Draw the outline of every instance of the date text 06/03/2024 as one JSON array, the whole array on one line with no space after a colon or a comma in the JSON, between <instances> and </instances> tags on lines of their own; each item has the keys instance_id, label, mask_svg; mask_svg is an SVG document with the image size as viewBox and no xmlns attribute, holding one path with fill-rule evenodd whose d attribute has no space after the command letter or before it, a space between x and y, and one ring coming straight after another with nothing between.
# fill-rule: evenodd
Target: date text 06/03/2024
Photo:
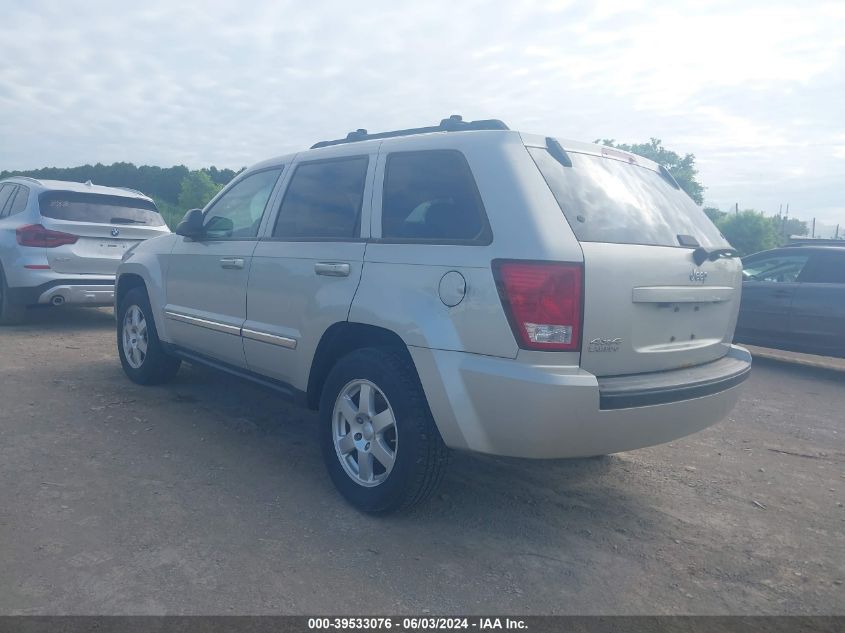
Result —
<instances>
[{"instance_id":1,"label":"date text 06/03/2024","mask_svg":"<svg viewBox=\"0 0 845 633\"><path fill-rule=\"evenodd\" d=\"M524 620L515 618L485 617L474 618L458 617L443 617L426 616L397 618L385 617L362 617L308 618L308 630L348 630L353 629L376 630L381 629L388 630L395 629L399 631L426 630L472 630L525 630L527 626Z\"/></svg>"}]
</instances>

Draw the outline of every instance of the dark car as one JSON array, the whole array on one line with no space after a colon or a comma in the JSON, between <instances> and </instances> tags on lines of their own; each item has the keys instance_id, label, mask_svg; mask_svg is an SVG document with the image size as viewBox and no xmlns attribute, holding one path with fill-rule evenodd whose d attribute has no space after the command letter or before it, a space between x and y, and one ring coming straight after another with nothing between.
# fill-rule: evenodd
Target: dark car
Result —
<instances>
[{"instance_id":1,"label":"dark car","mask_svg":"<svg viewBox=\"0 0 845 633\"><path fill-rule=\"evenodd\" d=\"M757 253L743 258L743 290L736 339L746 343L833 356L845 356L845 246L791 246Z\"/></svg>"}]
</instances>

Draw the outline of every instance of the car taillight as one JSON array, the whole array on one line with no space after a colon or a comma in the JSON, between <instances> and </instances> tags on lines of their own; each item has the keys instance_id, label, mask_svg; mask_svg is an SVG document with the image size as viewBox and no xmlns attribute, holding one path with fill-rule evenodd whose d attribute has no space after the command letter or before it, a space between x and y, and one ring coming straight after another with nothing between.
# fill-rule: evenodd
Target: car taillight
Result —
<instances>
[{"instance_id":1,"label":"car taillight","mask_svg":"<svg viewBox=\"0 0 845 633\"><path fill-rule=\"evenodd\" d=\"M23 226L16 229L16 235L17 243L23 246L36 247L51 248L74 243L78 240L78 236L64 232L49 230L39 224L32 224Z\"/></svg>"},{"instance_id":2,"label":"car taillight","mask_svg":"<svg viewBox=\"0 0 845 633\"><path fill-rule=\"evenodd\" d=\"M575 351L580 349L582 317L583 269L582 264L497 260L492 264L501 301L519 346L524 349L555 351Z\"/></svg>"}]
</instances>

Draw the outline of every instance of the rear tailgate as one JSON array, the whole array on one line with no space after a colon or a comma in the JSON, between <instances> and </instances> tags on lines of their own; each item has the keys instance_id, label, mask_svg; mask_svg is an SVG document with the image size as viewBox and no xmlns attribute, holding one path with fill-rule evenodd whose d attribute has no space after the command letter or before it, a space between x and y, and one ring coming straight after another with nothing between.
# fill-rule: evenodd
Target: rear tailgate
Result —
<instances>
[{"instance_id":1,"label":"rear tailgate","mask_svg":"<svg viewBox=\"0 0 845 633\"><path fill-rule=\"evenodd\" d=\"M75 192L49 191L39 197L43 226L48 229L78 236L76 242L45 250L51 269L61 273L76 274L114 274L125 252L140 241L168 233L168 229L151 201L139 198Z\"/></svg>"},{"instance_id":2,"label":"rear tailgate","mask_svg":"<svg viewBox=\"0 0 845 633\"><path fill-rule=\"evenodd\" d=\"M637 245L582 242L585 264L584 319L581 367L598 376L616 375L665 370L695 365L718 359L726 354L731 343L739 306L741 279L741 265L738 259L721 259L696 266L688 249Z\"/></svg>"},{"instance_id":3,"label":"rear tailgate","mask_svg":"<svg viewBox=\"0 0 845 633\"><path fill-rule=\"evenodd\" d=\"M738 314L741 284L741 262L729 254L721 259L715 251L731 247L699 207L689 198L667 172L648 160L615 149L581 147L568 151L556 139L546 139L547 148L527 147L582 247L584 262L583 325L580 366L599 377L668 370L697 365L718 359L728 353ZM713 260L697 265L692 254L698 246L714 254Z\"/></svg>"}]
</instances>

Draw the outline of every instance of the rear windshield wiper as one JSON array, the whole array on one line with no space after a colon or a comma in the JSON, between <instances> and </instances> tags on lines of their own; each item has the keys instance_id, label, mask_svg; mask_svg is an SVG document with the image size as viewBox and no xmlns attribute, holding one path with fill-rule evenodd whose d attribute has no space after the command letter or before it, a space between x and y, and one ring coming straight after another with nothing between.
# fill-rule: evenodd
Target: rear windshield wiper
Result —
<instances>
[{"instance_id":1,"label":"rear windshield wiper","mask_svg":"<svg viewBox=\"0 0 845 633\"><path fill-rule=\"evenodd\" d=\"M130 218L114 217L110 219L110 223L115 224L146 224L147 221Z\"/></svg>"},{"instance_id":2,"label":"rear windshield wiper","mask_svg":"<svg viewBox=\"0 0 845 633\"><path fill-rule=\"evenodd\" d=\"M732 248L720 248L709 251L703 247L698 247L693 252L693 259L698 267L706 261L714 261L722 257L734 257L739 255L738 251Z\"/></svg>"}]
</instances>

